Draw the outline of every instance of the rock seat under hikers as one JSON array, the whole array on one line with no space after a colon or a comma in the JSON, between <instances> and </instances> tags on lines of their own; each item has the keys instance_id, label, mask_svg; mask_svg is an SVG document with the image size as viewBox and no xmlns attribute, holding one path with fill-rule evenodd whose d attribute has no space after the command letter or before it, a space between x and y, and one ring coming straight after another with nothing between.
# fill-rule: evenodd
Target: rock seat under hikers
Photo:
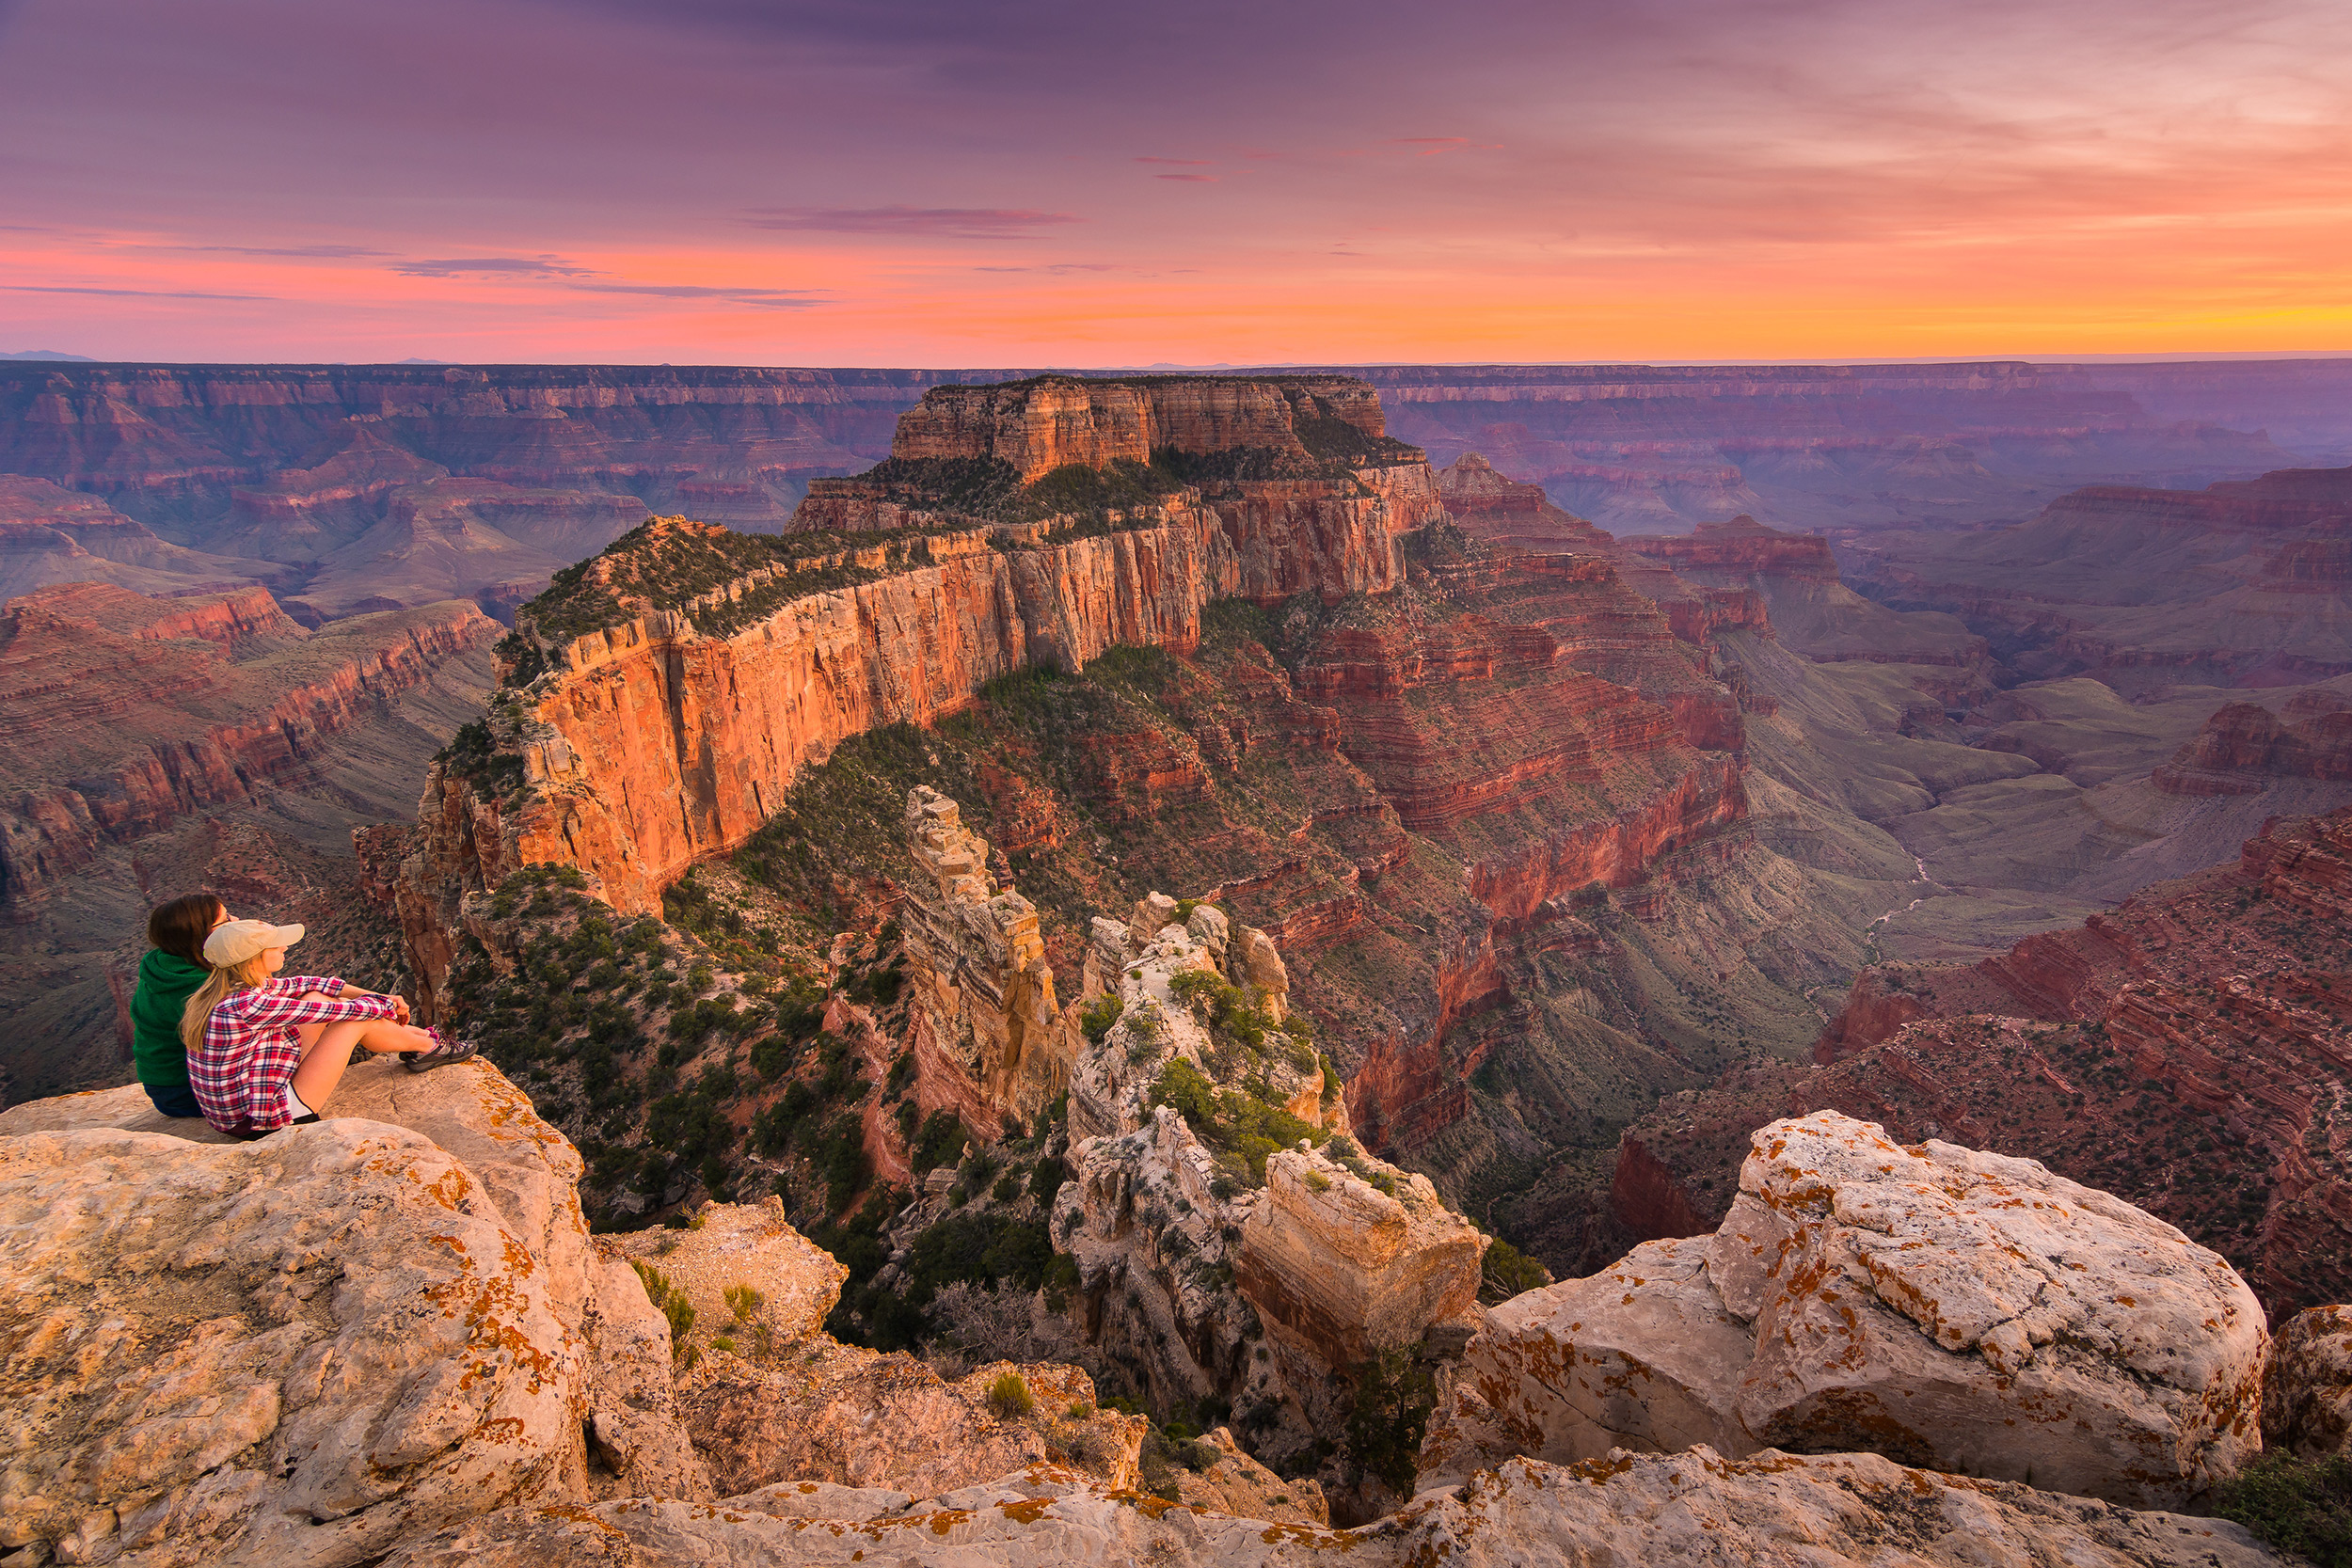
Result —
<instances>
[{"instance_id":1,"label":"rock seat under hikers","mask_svg":"<svg viewBox=\"0 0 2352 1568\"><path fill-rule=\"evenodd\" d=\"M2197 1498L2256 1452L2266 1331L2258 1301L2224 1259L2122 1200L2054 1176L2038 1164L1940 1143L1898 1147L1876 1126L1825 1111L1758 1130L1731 1212L1714 1236L1645 1243L1601 1274L1524 1293L1497 1307L1444 1388L1422 1452L1422 1486L1458 1481L1516 1452L1568 1463L1623 1450L1673 1451L1699 1442L1735 1457L1769 1448L1813 1452L1865 1450L1945 1471L2003 1479L2146 1508Z\"/></svg>"},{"instance_id":2,"label":"rock seat under hikers","mask_svg":"<svg viewBox=\"0 0 2352 1568\"><path fill-rule=\"evenodd\" d=\"M592 1247L576 1201L579 1154L496 1069L477 1060L421 1075L369 1060L352 1067L324 1120L245 1143L156 1114L136 1085L31 1102L0 1113L0 1549L46 1546L57 1560L170 1568L200 1562L337 1566L377 1559L396 1542L509 1503L582 1504L628 1494L708 1498L708 1480L673 1413L668 1327L631 1272Z\"/></svg>"}]
</instances>

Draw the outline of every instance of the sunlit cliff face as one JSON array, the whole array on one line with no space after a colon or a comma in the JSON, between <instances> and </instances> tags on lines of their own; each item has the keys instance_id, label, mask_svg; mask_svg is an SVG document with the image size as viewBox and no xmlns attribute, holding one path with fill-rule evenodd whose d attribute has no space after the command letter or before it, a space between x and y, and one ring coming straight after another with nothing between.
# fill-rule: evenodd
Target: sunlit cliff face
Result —
<instances>
[{"instance_id":1,"label":"sunlit cliff face","mask_svg":"<svg viewBox=\"0 0 2352 1568\"><path fill-rule=\"evenodd\" d=\"M0 6L0 271L9 349L53 347L103 356L993 364L1897 356L2352 347L2343 260L2352 12L2321 0L2026 3L1504 4L1446 13L1390 3L1133 9L1042 0L980 7L420 1L406 8L240 0L189 13L120 0L24 0Z\"/></svg>"}]
</instances>

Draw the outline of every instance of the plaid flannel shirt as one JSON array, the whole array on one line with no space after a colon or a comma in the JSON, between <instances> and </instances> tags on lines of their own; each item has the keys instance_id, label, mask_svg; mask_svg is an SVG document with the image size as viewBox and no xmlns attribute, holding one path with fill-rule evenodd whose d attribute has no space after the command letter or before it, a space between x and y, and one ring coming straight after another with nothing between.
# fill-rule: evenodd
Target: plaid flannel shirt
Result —
<instances>
[{"instance_id":1,"label":"plaid flannel shirt","mask_svg":"<svg viewBox=\"0 0 2352 1568\"><path fill-rule=\"evenodd\" d=\"M215 1006L207 1022L202 1044L188 1055L189 1084L208 1123L221 1132L269 1132L289 1124L285 1087L303 1058L298 1025L349 1019L380 1019L395 1017L394 998L376 994L338 998L334 994L342 983L338 977L278 976L231 995Z\"/></svg>"}]
</instances>

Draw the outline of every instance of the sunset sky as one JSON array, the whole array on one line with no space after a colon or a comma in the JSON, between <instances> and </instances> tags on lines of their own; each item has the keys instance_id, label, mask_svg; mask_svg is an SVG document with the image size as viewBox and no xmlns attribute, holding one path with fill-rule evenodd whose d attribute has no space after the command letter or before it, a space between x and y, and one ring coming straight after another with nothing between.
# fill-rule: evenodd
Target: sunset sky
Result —
<instances>
[{"instance_id":1,"label":"sunset sky","mask_svg":"<svg viewBox=\"0 0 2352 1568\"><path fill-rule=\"evenodd\" d=\"M2340 0L2037 0L2030 4L1896 0L1546 0L1446 7L1366 0L1126 6L1096 0L759 3L755 0L0 0L0 346L134 359L582 361L906 366L1863 357L2352 349L2352 7Z\"/></svg>"}]
</instances>

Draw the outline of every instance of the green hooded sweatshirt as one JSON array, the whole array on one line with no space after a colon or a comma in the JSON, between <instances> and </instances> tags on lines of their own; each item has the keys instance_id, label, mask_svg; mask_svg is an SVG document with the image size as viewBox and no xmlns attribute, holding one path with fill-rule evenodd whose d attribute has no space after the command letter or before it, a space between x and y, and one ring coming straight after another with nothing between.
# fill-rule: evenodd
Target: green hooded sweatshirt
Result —
<instances>
[{"instance_id":1,"label":"green hooded sweatshirt","mask_svg":"<svg viewBox=\"0 0 2352 1568\"><path fill-rule=\"evenodd\" d=\"M188 1084L185 1050L178 1031L186 1001L204 983L211 970L158 949L151 949L140 961L131 1009L134 1036L133 1053L138 1083L162 1087Z\"/></svg>"}]
</instances>

